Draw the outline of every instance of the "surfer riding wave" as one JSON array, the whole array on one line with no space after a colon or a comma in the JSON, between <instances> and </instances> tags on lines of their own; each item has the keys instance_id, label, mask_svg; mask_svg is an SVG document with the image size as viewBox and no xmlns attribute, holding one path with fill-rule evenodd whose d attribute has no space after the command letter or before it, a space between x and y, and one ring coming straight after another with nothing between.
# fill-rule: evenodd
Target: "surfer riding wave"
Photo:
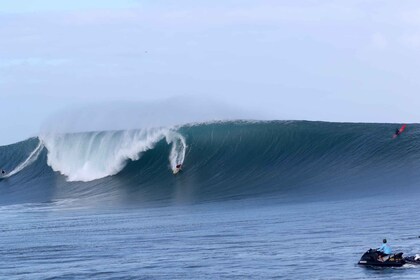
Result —
<instances>
[{"instance_id":1,"label":"surfer riding wave","mask_svg":"<svg viewBox=\"0 0 420 280\"><path fill-rule=\"evenodd\" d=\"M405 129L407 125L405 124L403 124L399 129L397 128L393 136L393 138L395 138L401 134Z\"/></svg>"}]
</instances>

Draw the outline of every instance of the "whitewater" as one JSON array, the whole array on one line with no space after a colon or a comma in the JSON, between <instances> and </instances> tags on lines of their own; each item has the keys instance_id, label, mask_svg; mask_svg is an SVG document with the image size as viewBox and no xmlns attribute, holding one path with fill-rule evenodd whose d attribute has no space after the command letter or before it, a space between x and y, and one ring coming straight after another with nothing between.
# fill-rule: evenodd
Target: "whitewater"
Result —
<instances>
[{"instance_id":1,"label":"whitewater","mask_svg":"<svg viewBox=\"0 0 420 280\"><path fill-rule=\"evenodd\" d=\"M314 279L360 279L384 277L388 279L419 279L420 269L408 268L374 271L361 268L355 265L362 253L386 237L395 249L411 254L420 252L418 241L420 221L417 216L420 172L420 126L409 123L405 132L395 139L391 137L398 124L335 123L299 121L225 121L188 124L156 128L65 133L47 133L12 145L0 147L0 164L9 174L0 181L0 242L1 252L0 277L11 279L57 278L62 279L213 279L218 278L241 279L247 278ZM172 171L178 163L183 165L183 172L174 176ZM307 255L305 251L309 246L318 253Z\"/></svg>"},{"instance_id":2,"label":"whitewater","mask_svg":"<svg viewBox=\"0 0 420 280\"><path fill-rule=\"evenodd\" d=\"M48 164L55 171L59 172L67 177L69 181L90 181L117 174L124 168L128 160L134 161L138 160L143 152L153 149L156 144L164 138L168 145L172 146L169 156L170 167L174 169L177 164L182 164L184 160L186 147L185 139L178 133L169 129L142 129L140 130L101 132L70 134L60 134L44 135L40 138L40 142L48 149Z\"/></svg>"}]
</instances>

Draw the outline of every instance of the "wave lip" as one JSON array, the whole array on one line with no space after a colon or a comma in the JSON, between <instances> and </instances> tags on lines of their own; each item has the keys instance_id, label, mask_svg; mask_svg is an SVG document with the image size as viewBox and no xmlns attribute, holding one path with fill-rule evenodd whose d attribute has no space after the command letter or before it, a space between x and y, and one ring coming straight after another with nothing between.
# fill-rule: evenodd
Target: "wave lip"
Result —
<instances>
[{"instance_id":1,"label":"wave lip","mask_svg":"<svg viewBox=\"0 0 420 280\"><path fill-rule=\"evenodd\" d=\"M148 129L121 131L113 131L84 133L43 135L41 139L48 151L48 164L54 170L66 176L68 181L81 181L86 182L114 175L120 172L126 165L129 160L136 161L140 158L142 153L152 149L159 141L166 139L167 144L172 144L172 149L169 155L170 166L174 168L178 163L182 163L184 159L186 146L185 140L180 134L173 130L164 128L157 129Z\"/></svg>"}]
</instances>

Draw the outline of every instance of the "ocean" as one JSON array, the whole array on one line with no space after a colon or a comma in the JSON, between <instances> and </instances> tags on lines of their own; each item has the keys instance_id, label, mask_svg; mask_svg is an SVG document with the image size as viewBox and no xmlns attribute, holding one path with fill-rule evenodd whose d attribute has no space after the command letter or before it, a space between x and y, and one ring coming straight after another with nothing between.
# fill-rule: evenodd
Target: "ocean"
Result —
<instances>
[{"instance_id":1,"label":"ocean","mask_svg":"<svg viewBox=\"0 0 420 280\"><path fill-rule=\"evenodd\" d=\"M383 238L387 238L393 250L409 255L420 253L420 222L418 211L420 152L420 126L409 123L405 132L394 140L392 136L398 124L337 123L298 121L227 121L191 124L176 127L119 131L107 131L59 134L45 134L12 145L0 147L0 163L8 175L0 181L0 278L5 279L399 279L420 279L420 267L406 265L402 268L372 269L358 266L357 262L367 249L379 247ZM184 169L178 174L173 176L172 169L181 162Z\"/></svg>"}]
</instances>

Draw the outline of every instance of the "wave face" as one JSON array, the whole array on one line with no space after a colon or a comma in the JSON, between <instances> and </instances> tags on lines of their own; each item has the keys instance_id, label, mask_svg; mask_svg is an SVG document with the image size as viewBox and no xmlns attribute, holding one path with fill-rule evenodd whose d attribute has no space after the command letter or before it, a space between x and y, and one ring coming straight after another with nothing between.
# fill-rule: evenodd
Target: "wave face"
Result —
<instances>
[{"instance_id":1,"label":"wave face","mask_svg":"<svg viewBox=\"0 0 420 280\"><path fill-rule=\"evenodd\" d=\"M145 203L157 201L194 202L251 197L265 197L283 199L328 199L334 197L348 197L381 193L411 193L417 190L420 171L420 131L418 125L409 125L404 133L396 139L391 139L397 125L391 124L365 124L287 121L254 122L238 121L183 126L176 129L157 129L48 135L0 148L0 160L6 170L10 170L13 175L0 181L0 203L40 202L61 199L86 199L93 204L103 201L119 203ZM174 177L171 170L179 163L183 163L183 172Z\"/></svg>"}]
</instances>

